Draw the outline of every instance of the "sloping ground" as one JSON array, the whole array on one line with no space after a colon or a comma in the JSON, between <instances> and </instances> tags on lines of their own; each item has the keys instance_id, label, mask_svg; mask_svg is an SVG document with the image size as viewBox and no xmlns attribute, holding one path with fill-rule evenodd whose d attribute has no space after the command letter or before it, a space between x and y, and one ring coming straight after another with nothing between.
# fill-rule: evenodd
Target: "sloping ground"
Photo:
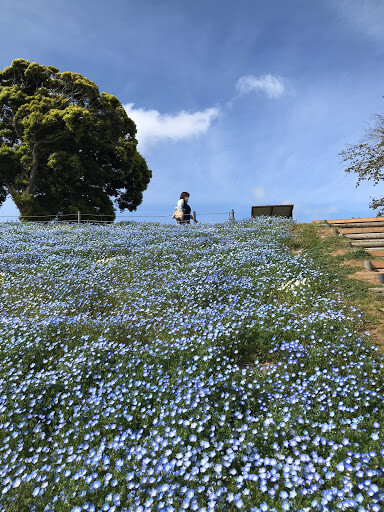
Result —
<instances>
[{"instance_id":1,"label":"sloping ground","mask_svg":"<svg viewBox=\"0 0 384 512\"><path fill-rule=\"evenodd\" d=\"M364 311L366 318L366 326L380 352L384 353L384 286L383 282L384 272L384 216L376 218L344 219L320 221L313 221L314 224L320 227L318 234L324 240L337 235L341 238L339 247L329 254L335 258L339 258L342 265L353 270L347 277L370 285L366 298L360 299L359 303ZM359 258L350 257L354 250ZM376 246L372 246L372 242L377 242ZM366 256L362 259L364 251Z\"/></svg>"},{"instance_id":2,"label":"sloping ground","mask_svg":"<svg viewBox=\"0 0 384 512\"><path fill-rule=\"evenodd\" d=\"M322 241L314 224L302 226L277 218L261 218L253 221L183 228L157 224L75 225L0 225L0 512L177 512L185 510L204 512L274 512L379 511L384 503L384 444L381 433L384 422L384 361L372 349L371 339L359 332L361 322L360 308L350 307L348 285L365 293L366 284L346 278L349 268L338 264L343 259L328 255L346 243L332 233ZM275 363L264 372L243 366L268 362ZM290 253L294 246L304 249L295 256Z\"/></svg>"}]
</instances>

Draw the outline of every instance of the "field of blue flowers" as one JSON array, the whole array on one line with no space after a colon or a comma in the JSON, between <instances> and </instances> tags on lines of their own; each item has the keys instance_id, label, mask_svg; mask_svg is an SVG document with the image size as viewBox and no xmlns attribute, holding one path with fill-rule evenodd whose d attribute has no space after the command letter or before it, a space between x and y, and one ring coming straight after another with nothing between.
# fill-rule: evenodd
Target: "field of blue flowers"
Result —
<instances>
[{"instance_id":1,"label":"field of blue flowers","mask_svg":"<svg viewBox=\"0 0 384 512\"><path fill-rule=\"evenodd\" d=\"M287 244L293 226L289 220L262 218L253 221L184 227L155 224L118 224L106 226L2 224L0 228L0 506L1 512L171 511L380 511L384 504L384 361L375 350L367 333L362 333L360 315L338 292L335 277L312 261L304 252L292 256Z\"/></svg>"}]
</instances>

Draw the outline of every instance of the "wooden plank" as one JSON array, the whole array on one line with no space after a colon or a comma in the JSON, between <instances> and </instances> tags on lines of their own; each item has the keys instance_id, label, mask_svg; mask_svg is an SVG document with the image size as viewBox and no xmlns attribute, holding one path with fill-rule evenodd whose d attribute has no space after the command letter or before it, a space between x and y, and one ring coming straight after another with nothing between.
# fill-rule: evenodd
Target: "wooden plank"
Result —
<instances>
[{"instance_id":1,"label":"wooden plank","mask_svg":"<svg viewBox=\"0 0 384 512\"><path fill-rule=\"evenodd\" d=\"M334 224L325 224L330 228L337 229L356 228L370 228L382 227L384 226L384 222L380 221L376 222L370 222L354 223Z\"/></svg>"},{"instance_id":2,"label":"wooden plank","mask_svg":"<svg viewBox=\"0 0 384 512\"><path fill-rule=\"evenodd\" d=\"M272 209L272 216L283 217L292 218L292 214L294 205L274 205Z\"/></svg>"},{"instance_id":3,"label":"wooden plank","mask_svg":"<svg viewBox=\"0 0 384 512\"><path fill-rule=\"evenodd\" d=\"M357 233L355 234L362 233L384 233L384 224L383 226L377 227L367 227L363 228L359 227L353 228L338 228L339 233L344 234Z\"/></svg>"},{"instance_id":4,"label":"wooden plank","mask_svg":"<svg viewBox=\"0 0 384 512\"><path fill-rule=\"evenodd\" d=\"M283 217L292 218L292 214L294 205L288 204L286 205L260 205L251 207L251 217L254 218L260 216L268 216Z\"/></svg>"},{"instance_id":5,"label":"wooden plank","mask_svg":"<svg viewBox=\"0 0 384 512\"><path fill-rule=\"evenodd\" d=\"M382 222L384 221L384 217L376 217L372 218L364 218L346 219L342 219L326 220L327 223L332 224L354 223L365 222Z\"/></svg>"},{"instance_id":6,"label":"wooden plank","mask_svg":"<svg viewBox=\"0 0 384 512\"><path fill-rule=\"evenodd\" d=\"M384 249L384 240L367 240L363 241L360 241L350 242L353 247L362 247L366 248L370 250L372 248L379 248L383 247Z\"/></svg>"},{"instance_id":7,"label":"wooden plank","mask_svg":"<svg viewBox=\"0 0 384 512\"><path fill-rule=\"evenodd\" d=\"M374 233L368 232L370 233L353 233L345 235L345 239L346 238L350 240L359 240L363 241L374 240L379 240L384 239L384 233Z\"/></svg>"},{"instance_id":8,"label":"wooden plank","mask_svg":"<svg viewBox=\"0 0 384 512\"><path fill-rule=\"evenodd\" d=\"M378 250L373 249L369 249L371 250L367 250L372 256L377 257L384 257L384 250L376 249Z\"/></svg>"}]
</instances>

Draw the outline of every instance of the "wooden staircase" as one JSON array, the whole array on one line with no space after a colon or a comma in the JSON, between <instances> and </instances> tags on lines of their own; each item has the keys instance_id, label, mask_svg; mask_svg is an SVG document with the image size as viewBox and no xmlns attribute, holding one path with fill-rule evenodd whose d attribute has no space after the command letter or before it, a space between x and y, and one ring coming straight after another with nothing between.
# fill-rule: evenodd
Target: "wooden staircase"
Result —
<instances>
[{"instance_id":1,"label":"wooden staircase","mask_svg":"<svg viewBox=\"0 0 384 512\"><path fill-rule=\"evenodd\" d=\"M384 284L384 259L377 259L384 257L384 217L376 217L372 218L363 218L341 219L318 221L313 221L313 223L319 223L332 228L334 233L346 239L346 243L351 247L360 248L364 248L372 257L372 259L364 261L364 266L367 272L375 272L378 283ZM371 290L384 292L384 287Z\"/></svg>"}]
</instances>

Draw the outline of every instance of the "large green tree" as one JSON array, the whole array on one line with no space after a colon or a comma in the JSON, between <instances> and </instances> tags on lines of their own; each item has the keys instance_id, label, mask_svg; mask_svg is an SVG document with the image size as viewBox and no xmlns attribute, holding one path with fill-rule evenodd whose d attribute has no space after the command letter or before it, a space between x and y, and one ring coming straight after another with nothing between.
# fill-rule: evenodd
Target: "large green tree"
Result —
<instances>
[{"instance_id":1,"label":"large green tree","mask_svg":"<svg viewBox=\"0 0 384 512\"><path fill-rule=\"evenodd\" d=\"M346 173L353 173L357 174L357 182L356 186L357 188L362 180L372 180L375 186L384 180L384 116L376 114L374 126L369 126L366 130L365 136L359 144L347 146L340 154L348 166L345 170ZM377 210L377 215L384 215L384 198L375 198L369 203L370 208Z\"/></svg>"},{"instance_id":2,"label":"large green tree","mask_svg":"<svg viewBox=\"0 0 384 512\"><path fill-rule=\"evenodd\" d=\"M89 215L108 215L110 220L115 218L114 201L122 212L125 208L133 212L142 201L142 193L146 188L152 175L144 159L137 151L136 128L117 98L107 93L100 93L96 84L79 74L70 72L61 72L54 66L44 66L21 59L16 59L0 73L0 206L9 193L23 216L50 215L59 217L79 211Z\"/></svg>"}]
</instances>

